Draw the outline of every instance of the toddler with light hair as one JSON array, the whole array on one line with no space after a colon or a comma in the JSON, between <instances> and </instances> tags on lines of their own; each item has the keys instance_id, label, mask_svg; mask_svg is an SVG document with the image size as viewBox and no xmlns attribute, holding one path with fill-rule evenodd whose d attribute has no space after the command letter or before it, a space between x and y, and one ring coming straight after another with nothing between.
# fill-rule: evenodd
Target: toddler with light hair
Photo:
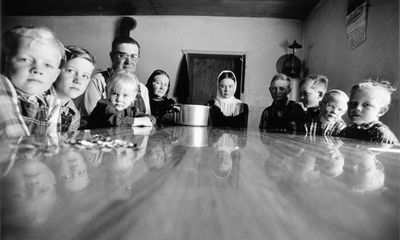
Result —
<instances>
[{"instance_id":1,"label":"toddler with light hair","mask_svg":"<svg viewBox=\"0 0 400 240\"><path fill-rule=\"evenodd\" d=\"M391 100L391 94L396 90L386 81L374 81L369 79L367 81L354 85L351 90L350 99L348 103L348 115L352 123L341 132L341 136L351 138L367 141L369 141L392 144L399 144L398 140L390 128L380 121L379 118L381 117L388 111Z\"/></svg>"},{"instance_id":2,"label":"toddler with light hair","mask_svg":"<svg viewBox=\"0 0 400 240\"><path fill-rule=\"evenodd\" d=\"M139 86L139 81L136 75L126 70L115 71L110 78L106 89L107 95L107 99L103 99L99 100L89 117L87 128L123 127L138 126L153 126L156 121L155 117L149 114L144 114L134 107L135 100Z\"/></svg>"}]
</instances>

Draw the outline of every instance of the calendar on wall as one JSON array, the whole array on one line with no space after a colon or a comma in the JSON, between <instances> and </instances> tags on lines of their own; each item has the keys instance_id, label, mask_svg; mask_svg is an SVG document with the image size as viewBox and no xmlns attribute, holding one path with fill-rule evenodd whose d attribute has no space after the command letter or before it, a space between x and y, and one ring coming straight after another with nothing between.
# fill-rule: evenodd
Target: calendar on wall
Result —
<instances>
[{"instance_id":1,"label":"calendar on wall","mask_svg":"<svg viewBox=\"0 0 400 240\"><path fill-rule=\"evenodd\" d=\"M351 51L356 48L366 41L367 37L367 20L368 0L349 0L348 4L348 8L346 18L347 31L348 47Z\"/></svg>"}]
</instances>

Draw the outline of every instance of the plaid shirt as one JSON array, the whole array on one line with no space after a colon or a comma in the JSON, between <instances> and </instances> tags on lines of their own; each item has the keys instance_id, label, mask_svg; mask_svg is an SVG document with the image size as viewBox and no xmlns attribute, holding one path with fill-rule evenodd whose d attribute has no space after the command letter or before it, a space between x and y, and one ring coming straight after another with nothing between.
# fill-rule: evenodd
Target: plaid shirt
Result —
<instances>
[{"instance_id":1,"label":"plaid shirt","mask_svg":"<svg viewBox=\"0 0 400 240\"><path fill-rule=\"evenodd\" d=\"M61 105L61 131L64 132L68 131L69 132L78 130L80 126L80 114L72 100L69 100L65 105Z\"/></svg>"},{"instance_id":2,"label":"plaid shirt","mask_svg":"<svg viewBox=\"0 0 400 240\"><path fill-rule=\"evenodd\" d=\"M297 103L287 99L286 104L282 105L278 105L275 101L268 107L262 112L261 119L259 125L259 129L266 129L267 131L282 132L287 132L291 133L296 131L299 124L303 123L304 121L305 114L301 106Z\"/></svg>"},{"instance_id":3,"label":"plaid shirt","mask_svg":"<svg viewBox=\"0 0 400 240\"><path fill-rule=\"evenodd\" d=\"M68 100L66 103L61 105L60 114L60 118L58 122L58 124L61 126L57 128L63 132L72 132L77 131L80 125L80 118L81 120L80 114L75 105L72 99ZM58 95L54 87L52 86L48 92L49 93L53 96L58 97Z\"/></svg>"},{"instance_id":4,"label":"plaid shirt","mask_svg":"<svg viewBox=\"0 0 400 240\"><path fill-rule=\"evenodd\" d=\"M29 131L23 119L20 111L18 105L18 99L17 94L10 80L5 76L0 74L0 136L16 137L29 135Z\"/></svg>"},{"instance_id":5,"label":"plaid shirt","mask_svg":"<svg viewBox=\"0 0 400 240\"><path fill-rule=\"evenodd\" d=\"M398 140L392 131L386 125L379 121L369 123L360 125L352 124L347 127L339 134L343 137L356 139L375 142L393 144L399 144Z\"/></svg>"},{"instance_id":6,"label":"plaid shirt","mask_svg":"<svg viewBox=\"0 0 400 240\"><path fill-rule=\"evenodd\" d=\"M305 132L308 135L312 135L335 136L339 136L341 131L346 127L346 123L341 119L339 121L331 123L323 123L318 120L317 121L313 120L304 124Z\"/></svg>"},{"instance_id":7,"label":"plaid shirt","mask_svg":"<svg viewBox=\"0 0 400 240\"><path fill-rule=\"evenodd\" d=\"M59 132L60 126L59 122L60 118L60 100L56 97L50 94L46 93L39 95L27 95L22 92L17 90L18 98L19 102L18 103L24 120L31 134L41 135L46 134L56 134Z\"/></svg>"}]
</instances>

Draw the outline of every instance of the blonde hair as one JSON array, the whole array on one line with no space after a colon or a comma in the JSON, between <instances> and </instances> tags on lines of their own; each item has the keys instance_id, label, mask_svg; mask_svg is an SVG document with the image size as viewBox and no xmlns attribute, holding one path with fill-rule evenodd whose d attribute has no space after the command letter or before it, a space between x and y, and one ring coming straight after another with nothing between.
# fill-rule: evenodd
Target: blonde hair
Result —
<instances>
[{"instance_id":1,"label":"blonde hair","mask_svg":"<svg viewBox=\"0 0 400 240\"><path fill-rule=\"evenodd\" d=\"M52 45L59 51L60 55L60 60L65 60L65 54L64 45L58 40L53 32L49 29L45 27L23 26L17 26L5 32L3 37L4 41L3 49L6 56L12 56L17 50L20 46L23 40L30 40L30 43L37 41L43 43L47 43Z\"/></svg>"},{"instance_id":2,"label":"blonde hair","mask_svg":"<svg viewBox=\"0 0 400 240\"><path fill-rule=\"evenodd\" d=\"M278 73L274 75L270 83L270 87L272 84L272 83L278 80L283 80L288 82L288 86L290 89L291 80L292 79L288 76L282 73Z\"/></svg>"},{"instance_id":3,"label":"blonde hair","mask_svg":"<svg viewBox=\"0 0 400 240\"><path fill-rule=\"evenodd\" d=\"M327 90L329 80L328 79L326 76L317 74L319 75L308 75L300 84L300 86L304 84L307 81L312 81L312 83L311 88L316 89L323 93L324 95Z\"/></svg>"},{"instance_id":4,"label":"blonde hair","mask_svg":"<svg viewBox=\"0 0 400 240\"><path fill-rule=\"evenodd\" d=\"M382 92L383 94L379 96L379 100L380 99L383 106L389 106L391 102L391 95L396 89L392 87L389 81L384 80L378 81L380 80L373 80L370 78L362 82L357 84L352 87L351 91L351 95L353 95L356 91L364 89L374 89Z\"/></svg>"},{"instance_id":5,"label":"blonde hair","mask_svg":"<svg viewBox=\"0 0 400 240\"><path fill-rule=\"evenodd\" d=\"M107 96L110 96L110 92L112 88L116 85L120 83L126 84L127 88L129 86L133 88L137 91L139 87L139 82L138 77L134 74L126 70L118 70L113 73L108 80L109 82L106 87Z\"/></svg>"},{"instance_id":6,"label":"blonde hair","mask_svg":"<svg viewBox=\"0 0 400 240\"><path fill-rule=\"evenodd\" d=\"M329 97L332 98L336 98L334 97L340 98L346 101L347 102L349 101L349 97L348 96L344 91L337 89L333 89L329 91L327 91L322 100L324 102L326 102Z\"/></svg>"}]
</instances>

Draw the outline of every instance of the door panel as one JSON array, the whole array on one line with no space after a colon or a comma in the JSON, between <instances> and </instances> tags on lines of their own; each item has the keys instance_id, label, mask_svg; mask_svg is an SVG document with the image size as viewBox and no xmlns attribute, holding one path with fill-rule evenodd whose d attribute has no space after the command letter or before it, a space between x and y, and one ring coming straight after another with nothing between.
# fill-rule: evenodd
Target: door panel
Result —
<instances>
[{"instance_id":1,"label":"door panel","mask_svg":"<svg viewBox=\"0 0 400 240\"><path fill-rule=\"evenodd\" d=\"M240 100L243 86L244 68L244 59L245 55L236 55L214 54L192 54L188 53L186 56L189 79L189 90L188 103L193 104L203 104L216 96L217 86L217 78L219 73L223 70L230 70L235 73L237 80L237 88L234 96Z\"/></svg>"}]
</instances>

